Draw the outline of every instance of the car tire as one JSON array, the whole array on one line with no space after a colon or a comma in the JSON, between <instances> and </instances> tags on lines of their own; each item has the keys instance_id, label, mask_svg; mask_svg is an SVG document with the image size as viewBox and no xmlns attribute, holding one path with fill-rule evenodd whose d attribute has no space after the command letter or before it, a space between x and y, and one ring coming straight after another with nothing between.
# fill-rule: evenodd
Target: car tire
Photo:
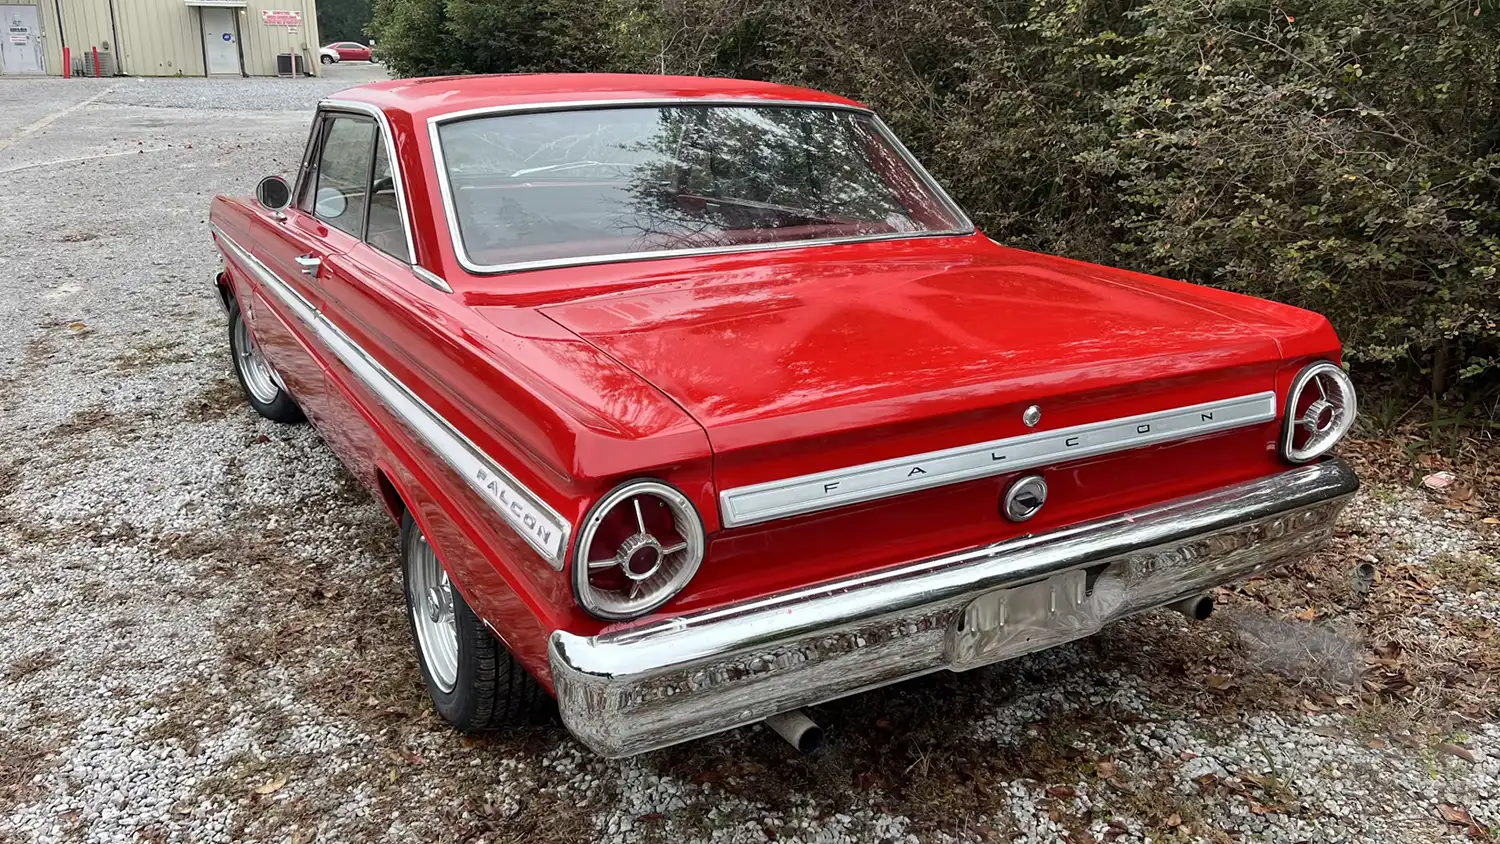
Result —
<instances>
[{"instance_id":1,"label":"car tire","mask_svg":"<svg viewBox=\"0 0 1500 844\"><path fill-rule=\"evenodd\" d=\"M228 332L234 371L247 400L255 411L264 418L281 423L296 423L304 420L304 414L284 385L279 375L258 349L236 299L231 298L228 303Z\"/></svg>"},{"instance_id":2,"label":"car tire","mask_svg":"<svg viewBox=\"0 0 1500 844\"><path fill-rule=\"evenodd\" d=\"M545 690L493 635L464 600L409 512L403 512L400 525L400 543L408 618L423 680L436 711L448 722L461 730L476 731L540 723L552 712L552 700Z\"/></svg>"},{"instance_id":3,"label":"car tire","mask_svg":"<svg viewBox=\"0 0 1500 844\"><path fill-rule=\"evenodd\" d=\"M325 55L320 57L321 63L325 65L332 65L335 61L333 58Z\"/></svg>"}]
</instances>

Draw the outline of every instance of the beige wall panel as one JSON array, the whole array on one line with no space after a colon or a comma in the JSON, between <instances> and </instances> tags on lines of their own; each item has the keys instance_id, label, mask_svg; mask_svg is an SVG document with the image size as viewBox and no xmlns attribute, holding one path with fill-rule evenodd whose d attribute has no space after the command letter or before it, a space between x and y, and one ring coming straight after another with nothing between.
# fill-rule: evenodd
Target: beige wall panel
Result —
<instances>
[{"instance_id":1,"label":"beige wall panel","mask_svg":"<svg viewBox=\"0 0 1500 844\"><path fill-rule=\"evenodd\" d=\"M62 15L61 35L75 57L95 47L101 50L115 50L118 61L118 54L111 25L109 0L40 0L49 21L56 21L56 11L60 8ZM61 38L50 38L52 30L49 25L48 71L61 75Z\"/></svg>"},{"instance_id":2,"label":"beige wall panel","mask_svg":"<svg viewBox=\"0 0 1500 844\"><path fill-rule=\"evenodd\" d=\"M245 63L248 74L260 76L276 76L276 56L281 53L301 52L310 72L317 75L321 68L318 62L318 33L316 23L316 3L312 0L250 0L241 21L242 36L245 47ZM269 26L263 23L262 12L268 10L301 11L302 23L293 33L292 28L281 26Z\"/></svg>"},{"instance_id":3,"label":"beige wall panel","mask_svg":"<svg viewBox=\"0 0 1500 844\"><path fill-rule=\"evenodd\" d=\"M119 37L122 44L121 68L126 74L149 76L203 75L201 32L197 10L188 6L181 0L114 0Z\"/></svg>"}]
</instances>

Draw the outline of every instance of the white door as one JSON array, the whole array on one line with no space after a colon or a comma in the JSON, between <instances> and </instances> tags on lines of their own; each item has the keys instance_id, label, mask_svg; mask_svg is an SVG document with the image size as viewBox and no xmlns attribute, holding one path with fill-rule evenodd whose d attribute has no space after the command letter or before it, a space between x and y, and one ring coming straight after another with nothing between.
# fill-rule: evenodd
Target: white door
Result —
<instances>
[{"instance_id":1,"label":"white door","mask_svg":"<svg viewBox=\"0 0 1500 844\"><path fill-rule=\"evenodd\" d=\"M45 72L44 57L36 5L0 5L0 21L3 25L3 40L0 44L0 72L7 74L39 74Z\"/></svg>"},{"instance_id":2,"label":"white door","mask_svg":"<svg viewBox=\"0 0 1500 844\"><path fill-rule=\"evenodd\" d=\"M234 17L237 11L230 8L199 7L202 20L205 54L208 74L240 74L241 70Z\"/></svg>"}]
</instances>

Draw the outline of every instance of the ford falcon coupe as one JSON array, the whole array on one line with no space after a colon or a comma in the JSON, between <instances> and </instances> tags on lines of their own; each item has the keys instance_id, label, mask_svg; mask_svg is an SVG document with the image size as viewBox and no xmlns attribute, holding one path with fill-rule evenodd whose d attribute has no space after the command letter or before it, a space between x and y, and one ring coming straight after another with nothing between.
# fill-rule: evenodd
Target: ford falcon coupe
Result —
<instances>
[{"instance_id":1,"label":"ford falcon coupe","mask_svg":"<svg viewBox=\"0 0 1500 844\"><path fill-rule=\"evenodd\" d=\"M965 671L1084 637L1125 616L1164 606L1203 618L1213 589L1317 549L1359 481L1331 451L1355 421L1355 396L1334 331L1321 315L1236 294L1011 248L984 237L875 114L857 102L817 91L738 80L608 75L509 75L387 81L351 89L320 102L295 180L263 179L255 197L215 197L210 227L224 264L215 279L236 374L253 409L279 423L308 420L399 525L405 598L422 677L439 714L461 729L493 729L555 711L579 740L600 754L622 757L762 721L807 751L821 740L802 708L940 670Z\"/></svg>"}]
</instances>

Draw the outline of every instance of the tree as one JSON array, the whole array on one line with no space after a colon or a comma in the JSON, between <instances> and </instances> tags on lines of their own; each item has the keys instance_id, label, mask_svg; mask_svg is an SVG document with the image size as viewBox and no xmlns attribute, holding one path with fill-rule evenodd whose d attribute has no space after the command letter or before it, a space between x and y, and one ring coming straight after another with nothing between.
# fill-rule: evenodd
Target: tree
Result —
<instances>
[{"instance_id":1,"label":"tree","mask_svg":"<svg viewBox=\"0 0 1500 844\"><path fill-rule=\"evenodd\" d=\"M371 30L379 42L382 57L395 74L406 76L464 73L541 72L574 72L609 69L610 60L603 16L604 4L582 0L536 0L530 3L513 0L377 0Z\"/></svg>"},{"instance_id":2,"label":"tree","mask_svg":"<svg viewBox=\"0 0 1500 844\"><path fill-rule=\"evenodd\" d=\"M369 37L366 30L372 16L371 0L320 0L317 11L318 29L325 42L346 41L365 42Z\"/></svg>"}]
</instances>

